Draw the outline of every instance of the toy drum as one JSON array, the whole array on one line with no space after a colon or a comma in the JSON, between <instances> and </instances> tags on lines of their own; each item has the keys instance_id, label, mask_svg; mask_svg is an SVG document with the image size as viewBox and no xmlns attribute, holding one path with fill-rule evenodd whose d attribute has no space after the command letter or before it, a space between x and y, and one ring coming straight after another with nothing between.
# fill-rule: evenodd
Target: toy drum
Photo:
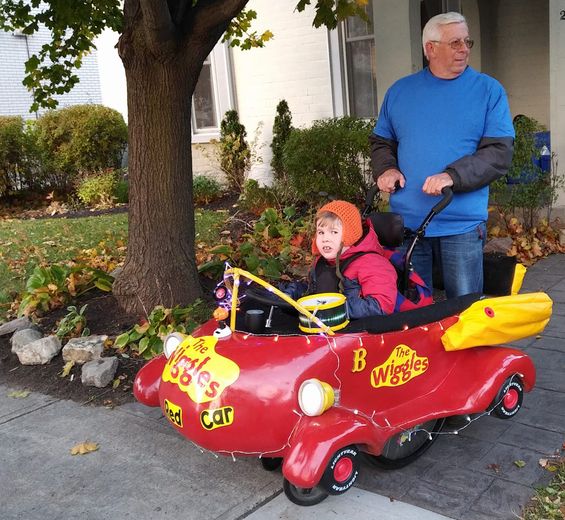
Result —
<instances>
[{"instance_id":1,"label":"toy drum","mask_svg":"<svg viewBox=\"0 0 565 520\"><path fill-rule=\"evenodd\" d=\"M337 293L323 293L310 295L300 298L297 302L333 331L339 330L347 326L349 322L349 318L346 307L346 298L343 294ZM315 333L323 331L318 324L302 314L299 314L299 327L301 331L309 333Z\"/></svg>"}]
</instances>

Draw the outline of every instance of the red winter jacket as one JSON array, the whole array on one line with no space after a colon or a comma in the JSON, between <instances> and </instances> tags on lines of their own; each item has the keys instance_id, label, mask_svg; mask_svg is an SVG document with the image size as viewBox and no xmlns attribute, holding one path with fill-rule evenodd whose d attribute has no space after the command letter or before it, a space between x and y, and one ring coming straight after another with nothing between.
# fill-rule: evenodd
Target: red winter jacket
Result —
<instances>
[{"instance_id":1,"label":"red winter jacket","mask_svg":"<svg viewBox=\"0 0 565 520\"><path fill-rule=\"evenodd\" d=\"M397 298L397 276L395 268L384 255L384 249L380 244L371 222L367 219L364 235L360 241L343 252L340 258L342 262L358 252L373 253L360 256L347 265L343 274L346 279L353 282L359 286L357 296L364 298L370 296L378 302L384 314L389 314L394 311ZM320 257L317 256L311 273L315 272L315 266ZM335 265L335 261L327 261L331 265Z\"/></svg>"}]
</instances>

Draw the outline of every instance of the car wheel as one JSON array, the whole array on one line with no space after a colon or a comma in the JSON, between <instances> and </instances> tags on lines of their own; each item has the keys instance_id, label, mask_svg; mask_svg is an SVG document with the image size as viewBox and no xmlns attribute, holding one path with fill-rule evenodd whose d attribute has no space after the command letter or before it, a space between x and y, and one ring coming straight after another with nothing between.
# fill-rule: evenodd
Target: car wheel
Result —
<instances>
[{"instance_id":1,"label":"car wheel","mask_svg":"<svg viewBox=\"0 0 565 520\"><path fill-rule=\"evenodd\" d=\"M268 471L275 471L281 466L283 458L273 457L261 457L260 460L261 464L263 468L264 469Z\"/></svg>"},{"instance_id":2,"label":"car wheel","mask_svg":"<svg viewBox=\"0 0 565 520\"><path fill-rule=\"evenodd\" d=\"M343 493L353 486L359 474L359 451L356 446L351 445L340 449L331 458L321 479L320 484L329 494L336 495Z\"/></svg>"},{"instance_id":3,"label":"car wheel","mask_svg":"<svg viewBox=\"0 0 565 520\"><path fill-rule=\"evenodd\" d=\"M422 455L433 443L436 439L444 424L446 419L442 418L429 421L415 426L407 431L401 432L393 436L385 443L382 453L379 456L364 454L368 461L383 469L399 469L409 464Z\"/></svg>"},{"instance_id":4,"label":"car wheel","mask_svg":"<svg viewBox=\"0 0 565 520\"><path fill-rule=\"evenodd\" d=\"M514 375L506 380L498 392L490 407L491 413L502 419L507 419L514 416L519 410L522 404L524 391L522 382L518 376Z\"/></svg>"},{"instance_id":5,"label":"car wheel","mask_svg":"<svg viewBox=\"0 0 565 520\"><path fill-rule=\"evenodd\" d=\"M283 482L283 487L285 494L290 501L301 506L310 506L318 504L328 497L328 492L319 487L309 488L301 488L293 485L285 478Z\"/></svg>"}]
</instances>

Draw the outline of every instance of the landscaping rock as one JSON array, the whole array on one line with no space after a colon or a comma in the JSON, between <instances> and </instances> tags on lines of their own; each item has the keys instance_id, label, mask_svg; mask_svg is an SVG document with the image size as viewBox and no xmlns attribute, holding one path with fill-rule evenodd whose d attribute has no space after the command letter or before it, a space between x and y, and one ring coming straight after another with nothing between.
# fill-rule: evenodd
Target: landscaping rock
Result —
<instances>
[{"instance_id":1,"label":"landscaping rock","mask_svg":"<svg viewBox=\"0 0 565 520\"><path fill-rule=\"evenodd\" d=\"M495 238L487 242L484 248L484 253L501 253L506 254L512 247L513 242L511 237L501 237L499 238Z\"/></svg>"},{"instance_id":2,"label":"landscaping rock","mask_svg":"<svg viewBox=\"0 0 565 520\"><path fill-rule=\"evenodd\" d=\"M96 360L90 361L84 364L82 370L81 380L84 385L102 388L108 385L113 380L119 363L117 357L107 357Z\"/></svg>"},{"instance_id":3,"label":"landscaping rock","mask_svg":"<svg viewBox=\"0 0 565 520\"><path fill-rule=\"evenodd\" d=\"M73 338L66 343L62 350L63 359L67 362L72 361L78 364L83 364L90 361L95 360L100 358L104 348L104 342L108 339L108 335L94 335L86 337Z\"/></svg>"},{"instance_id":4,"label":"landscaping rock","mask_svg":"<svg viewBox=\"0 0 565 520\"><path fill-rule=\"evenodd\" d=\"M22 317L16 319L0 325L0 336L8 335L23 329L35 328L35 326L31 320L27 317Z\"/></svg>"},{"instance_id":5,"label":"landscaping rock","mask_svg":"<svg viewBox=\"0 0 565 520\"><path fill-rule=\"evenodd\" d=\"M28 328L16 331L10 340L12 347L12 352L14 353L22 347L28 344L38 340L42 338L43 334L39 331L35 329L31 328Z\"/></svg>"},{"instance_id":6,"label":"landscaping rock","mask_svg":"<svg viewBox=\"0 0 565 520\"><path fill-rule=\"evenodd\" d=\"M48 336L15 348L12 346L12 351L17 355L21 364L26 365L31 365L46 364L61 351L62 346L58 336Z\"/></svg>"}]
</instances>

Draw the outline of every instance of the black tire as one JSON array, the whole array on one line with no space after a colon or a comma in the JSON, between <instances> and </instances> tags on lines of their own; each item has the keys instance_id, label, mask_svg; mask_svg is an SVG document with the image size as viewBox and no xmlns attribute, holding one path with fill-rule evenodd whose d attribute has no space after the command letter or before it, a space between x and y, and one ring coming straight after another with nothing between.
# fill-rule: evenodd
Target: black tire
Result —
<instances>
[{"instance_id":1,"label":"black tire","mask_svg":"<svg viewBox=\"0 0 565 520\"><path fill-rule=\"evenodd\" d=\"M352 487L358 476L360 463L359 451L356 446L351 445L340 449L334 453L328 464L320 481L320 486L326 490L330 495L338 495L345 492Z\"/></svg>"},{"instance_id":2,"label":"black tire","mask_svg":"<svg viewBox=\"0 0 565 520\"><path fill-rule=\"evenodd\" d=\"M285 478L283 481L283 489L288 499L295 504L302 506L313 506L325 500L328 497L329 493L320 487L308 488L300 488L293 485Z\"/></svg>"},{"instance_id":3,"label":"black tire","mask_svg":"<svg viewBox=\"0 0 565 520\"><path fill-rule=\"evenodd\" d=\"M262 467L267 471L275 471L281 466L282 462L283 459L278 457L261 457L260 460Z\"/></svg>"},{"instance_id":4,"label":"black tire","mask_svg":"<svg viewBox=\"0 0 565 520\"><path fill-rule=\"evenodd\" d=\"M502 419L508 419L517 414L522 404L524 391L522 381L518 376L514 375L506 380L495 397L489 408L494 415Z\"/></svg>"},{"instance_id":5,"label":"black tire","mask_svg":"<svg viewBox=\"0 0 565 520\"><path fill-rule=\"evenodd\" d=\"M423 454L435 441L444 424L445 418L431 420L413 427L407 432L402 432L392 436L385 444L382 452L379 456L365 454L366 459L371 463L383 469L399 469L411 463Z\"/></svg>"}]
</instances>

